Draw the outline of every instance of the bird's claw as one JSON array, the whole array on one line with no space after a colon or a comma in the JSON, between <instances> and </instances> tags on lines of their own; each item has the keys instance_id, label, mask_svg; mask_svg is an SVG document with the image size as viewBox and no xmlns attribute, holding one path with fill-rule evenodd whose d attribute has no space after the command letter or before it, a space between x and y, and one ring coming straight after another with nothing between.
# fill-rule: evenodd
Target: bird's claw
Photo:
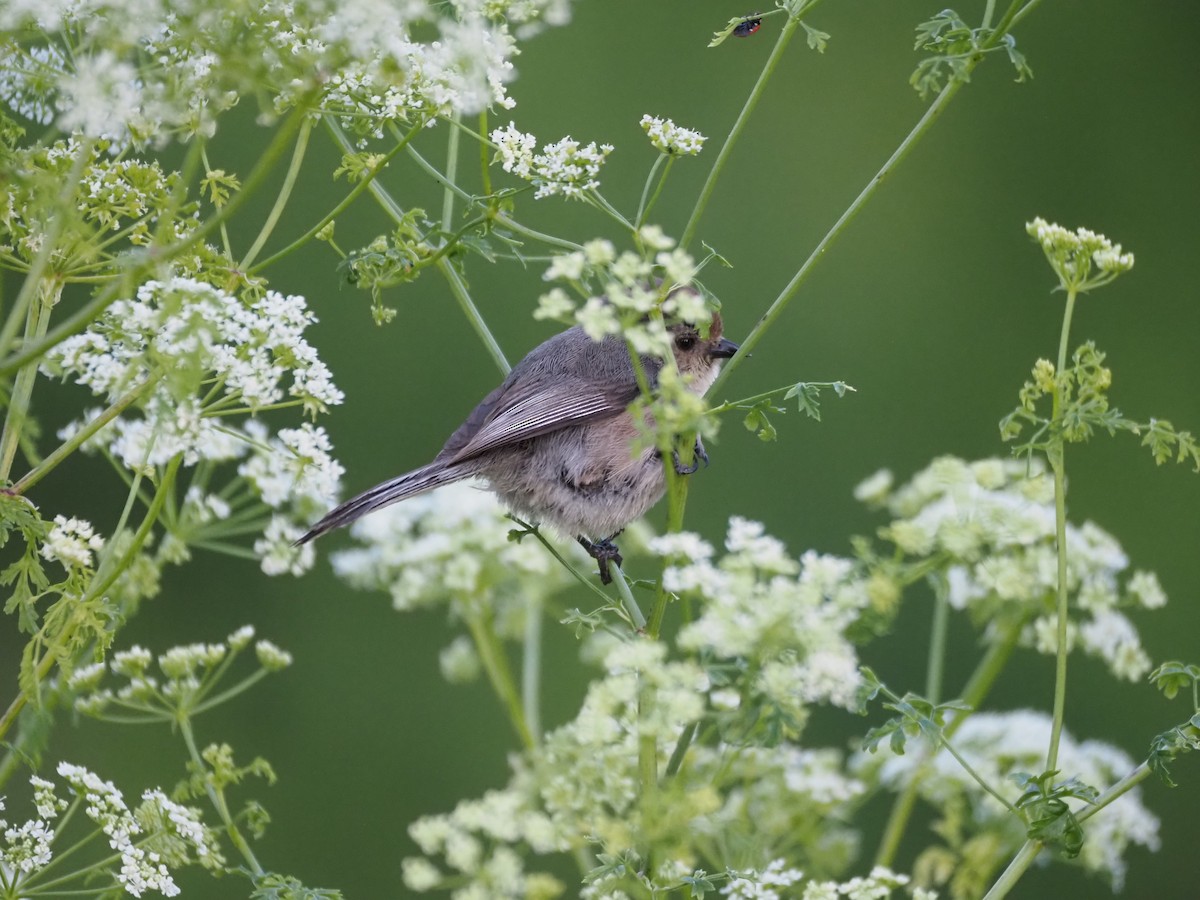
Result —
<instances>
[{"instance_id":1,"label":"bird's claw","mask_svg":"<svg viewBox=\"0 0 1200 900\"><path fill-rule=\"evenodd\" d=\"M690 475L695 473L699 468L701 462L707 467L709 464L709 458L702 441L698 435L694 447L694 458L691 466L684 466L677 450L672 450L672 456L675 472L679 475Z\"/></svg>"},{"instance_id":2,"label":"bird's claw","mask_svg":"<svg viewBox=\"0 0 1200 900\"><path fill-rule=\"evenodd\" d=\"M609 561L615 562L618 567L623 564L623 559L616 544L610 538L595 542L589 540L581 536L576 539L589 555L596 559L598 564L598 572L601 582L606 585L612 582L612 578L609 568Z\"/></svg>"}]
</instances>

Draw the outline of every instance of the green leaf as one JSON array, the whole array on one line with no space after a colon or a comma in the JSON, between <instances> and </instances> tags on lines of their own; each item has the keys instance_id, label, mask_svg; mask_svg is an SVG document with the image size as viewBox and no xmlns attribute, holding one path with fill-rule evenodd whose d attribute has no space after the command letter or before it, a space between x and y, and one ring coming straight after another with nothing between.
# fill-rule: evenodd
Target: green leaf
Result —
<instances>
[{"instance_id":1,"label":"green leaf","mask_svg":"<svg viewBox=\"0 0 1200 900\"><path fill-rule=\"evenodd\" d=\"M788 389L784 396L784 400L796 398L798 402L798 409L816 421L820 421L820 387L815 384L800 382Z\"/></svg>"},{"instance_id":2,"label":"green leaf","mask_svg":"<svg viewBox=\"0 0 1200 900\"><path fill-rule=\"evenodd\" d=\"M1037 775L1021 772L1014 773L1009 777L1024 791L1014 805L1026 815L1028 837L1059 848L1068 859L1078 856L1083 844L1084 836L1082 828L1066 800L1077 799L1090 804L1099 796L1099 791L1074 776L1062 782L1053 782L1058 770L1050 770Z\"/></svg>"},{"instance_id":3,"label":"green leaf","mask_svg":"<svg viewBox=\"0 0 1200 900\"><path fill-rule=\"evenodd\" d=\"M1017 73L1016 82L1023 83L1028 79L1032 79L1033 75L1024 55L1017 50L1015 39L1012 34L1006 34L1001 40L1010 61Z\"/></svg>"},{"instance_id":4,"label":"green leaf","mask_svg":"<svg viewBox=\"0 0 1200 900\"><path fill-rule=\"evenodd\" d=\"M777 432L767 416L767 411L778 411L766 401L761 401L748 411L743 423L747 430L756 433L760 440L767 441L777 440Z\"/></svg>"},{"instance_id":5,"label":"green leaf","mask_svg":"<svg viewBox=\"0 0 1200 900\"><path fill-rule=\"evenodd\" d=\"M1166 698L1173 699L1180 690L1191 690L1200 680L1200 666L1174 661L1168 661L1160 665L1148 676L1148 680L1163 693Z\"/></svg>"},{"instance_id":6,"label":"green leaf","mask_svg":"<svg viewBox=\"0 0 1200 900\"><path fill-rule=\"evenodd\" d=\"M1172 778L1169 771L1169 764L1174 762L1181 754L1200 750L1200 712L1197 712L1185 723L1160 734L1153 739L1147 763L1152 772L1168 787L1175 787L1176 783Z\"/></svg>"},{"instance_id":7,"label":"green leaf","mask_svg":"<svg viewBox=\"0 0 1200 900\"><path fill-rule=\"evenodd\" d=\"M807 43L809 48L815 50L820 53L824 53L831 35L828 33L816 29L801 20L800 24L807 34Z\"/></svg>"}]
</instances>

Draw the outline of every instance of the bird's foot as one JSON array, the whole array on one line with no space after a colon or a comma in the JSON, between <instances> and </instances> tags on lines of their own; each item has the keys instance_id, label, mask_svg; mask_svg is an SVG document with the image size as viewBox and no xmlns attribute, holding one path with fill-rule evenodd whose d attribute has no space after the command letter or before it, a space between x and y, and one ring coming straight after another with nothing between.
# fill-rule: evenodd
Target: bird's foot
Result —
<instances>
[{"instance_id":1,"label":"bird's foot","mask_svg":"<svg viewBox=\"0 0 1200 900\"><path fill-rule=\"evenodd\" d=\"M691 466L684 466L679 455L678 451L672 451L673 462L675 470L678 475L690 475L695 473L702 462L705 466L709 466L709 458L702 441L697 435L694 447L694 458Z\"/></svg>"},{"instance_id":2,"label":"bird's foot","mask_svg":"<svg viewBox=\"0 0 1200 900\"><path fill-rule=\"evenodd\" d=\"M581 536L576 539L589 555L598 561L598 572L601 582L606 585L612 582L612 578L609 568L609 561L615 562L618 567L622 565L623 559L617 546L613 541L611 537L603 540L594 542Z\"/></svg>"}]
</instances>

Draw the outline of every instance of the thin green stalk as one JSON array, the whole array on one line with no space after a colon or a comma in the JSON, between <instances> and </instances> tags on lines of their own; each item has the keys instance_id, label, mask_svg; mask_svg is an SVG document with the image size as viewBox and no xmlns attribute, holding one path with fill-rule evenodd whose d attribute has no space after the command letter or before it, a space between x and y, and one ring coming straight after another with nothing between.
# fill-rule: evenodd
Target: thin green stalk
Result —
<instances>
[{"instance_id":1,"label":"thin green stalk","mask_svg":"<svg viewBox=\"0 0 1200 900\"><path fill-rule=\"evenodd\" d=\"M1076 816L1078 822L1082 823L1093 816L1144 780L1149 777L1152 771L1148 763L1144 761L1135 769L1099 795L1095 801L1079 812Z\"/></svg>"},{"instance_id":2,"label":"thin green stalk","mask_svg":"<svg viewBox=\"0 0 1200 900\"><path fill-rule=\"evenodd\" d=\"M24 494L96 433L141 397L166 374L160 371L146 380L140 385L129 391L80 429L14 484L11 491L15 494Z\"/></svg>"},{"instance_id":3,"label":"thin green stalk","mask_svg":"<svg viewBox=\"0 0 1200 900\"><path fill-rule=\"evenodd\" d=\"M541 652L543 609L541 599L530 594L526 599L525 622L522 664L522 703L526 725L535 744L540 742L541 734L540 708Z\"/></svg>"},{"instance_id":4,"label":"thin green stalk","mask_svg":"<svg viewBox=\"0 0 1200 900\"><path fill-rule=\"evenodd\" d=\"M509 518L519 525L543 545L560 564L582 585L594 593L602 602L607 607L612 605L612 599L587 576L583 573L571 562L562 555L558 550L535 526L523 521L510 513Z\"/></svg>"},{"instance_id":5,"label":"thin green stalk","mask_svg":"<svg viewBox=\"0 0 1200 900\"><path fill-rule=\"evenodd\" d=\"M635 230L635 225L631 222L602 195L595 189L582 194L583 199L591 206L606 214L622 227L631 232Z\"/></svg>"},{"instance_id":6,"label":"thin green stalk","mask_svg":"<svg viewBox=\"0 0 1200 900\"><path fill-rule=\"evenodd\" d=\"M478 615L471 613L464 617L489 681L508 713L510 721L523 747L528 750L535 746L535 741L524 716L524 712L507 659L489 624L485 624Z\"/></svg>"},{"instance_id":7,"label":"thin green stalk","mask_svg":"<svg viewBox=\"0 0 1200 900\"><path fill-rule=\"evenodd\" d=\"M471 298L465 283L456 269L443 257L436 264L438 269L446 279L461 309L502 374L507 376L511 367L498 343Z\"/></svg>"},{"instance_id":8,"label":"thin green stalk","mask_svg":"<svg viewBox=\"0 0 1200 900\"><path fill-rule=\"evenodd\" d=\"M532 240L572 251L582 249L580 244L524 226L499 210L489 210L489 215L496 224ZM478 200L462 189L448 181L447 176L441 172L424 158L415 148L411 147L407 150L409 156L429 175L466 202L478 205Z\"/></svg>"},{"instance_id":9,"label":"thin green stalk","mask_svg":"<svg viewBox=\"0 0 1200 900\"><path fill-rule=\"evenodd\" d=\"M220 233L221 245L226 258L233 260L232 244L229 235L226 223L220 225ZM206 176L211 175L214 170L208 157L206 148L202 146L201 153Z\"/></svg>"},{"instance_id":10,"label":"thin green stalk","mask_svg":"<svg viewBox=\"0 0 1200 900\"><path fill-rule=\"evenodd\" d=\"M449 186L457 184L458 151L459 145L459 130L456 126L448 129L446 175L443 193L442 221L441 226L444 233L449 234L453 218L455 194ZM456 125L458 121L457 113L453 118Z\"/></svg>"},{"instance_id":11,"label":"thin green stalk","mask_svg":"<svg viewBox=\"0 0 1200 900\"><path fill-rule=\"evenodd\" d=\"M645 182L641 196L634 225L640 228L657 200L665 184L667 176L675 159L674 155L659 153L655 160ZM666 167L657 181L653 196L649 196L651 185L655 183L655 176L665 163Z\"/></svg>"},{"instance_id":12,"label":"thin green stalk","mask_svg":"<svg viewBox=\"0 0 1200 900\"><path fill-rule=\"evenodd\" d=\"M249 844L237 826L230 812L223 793L205 779L205 791L223 823L226 833L234 847L239 852L254 875L259 876L264 875L264 870L258 861ZM209 768L202 758L196 743L190 719L182 715L177 721L179 729L193 764L198 772L207 772Z\"/></svg>"},{"instance_id":13,"label":"thin green stalk","mask_svg":"<svg viewBox=\"0 0 1200 900\"><path fill-rule=\"evenodd\" d=\"M782 313L826 253L879 188L928 131L963 85L963 81L953 78L942 90L906 137L819 242L789 282L741 343L741 351L725 363L710 392L716 393Z\"/></svg>"},{"instance_id":14,"label":"thin green stalk","mask_svg":"<svg viewBox=\"0 0 1200 900\"><path fill-rule=\"evenodd\" d=\"M658 788L658 749L656 736L645 729L643 724L653 717L657 698L654 686L643 682L640 686L637 715L639 724L638 743L638 766L643 818L651 813L647 801L652 799Z\"/></svg>"},{"instance_id":15,"label":"thin green stalk","mask_svg":"<svg viewBox=\"0 0 1200 900\"><path fill-rule=\"evenodd\" d=\"M949 615L948 587L944 578L937 578L935 584L935 598L928 657L925 696L928 701L934 704L940 703L943 679Z\"/></svg>"},{"instance_id":16,"label":"thin green stalk","mask_svg":"<svg viewBox=\"0 0 1200 900\"><path fill-rule=\"evenodd\" d=\"M694 739L697 728L697 722L693 721L684 728L669 759L665 772L665 777L672 777L678 772L689 748Z\"/></svg>"},{"instance_id":17,"label":"thin green stalk","mask_svg":"<svg viewBox=\"0 0 1200 900\"><path fill-rule=\"evenodd\" d=\"M740 112L716 157L680 239L680 247L687 248L695 236L698 225L715 189L716 184L728 161L732 151L781 59L800 22L800 18L789 13L774 46ZM806 7L805 12L818 4L821 0L817 0Z\"/></svg>"},{"instance_id":18,"label":"thin green stalk","mask_svg":"<svg viewBox=\"0 0 1200 900\"><path fill-rule=\"evenodd\" d=\"M1056 633L1057 643L1052 725L1046 764L1046 770L1056 769L1065 715L1068 653L1067 639L1069 607L1067 584L1068 574L1065 492L1065 440L1060 431L1047 454L1054 474L1057 569L1056 609L1057 623ZM1065 370L1070 327L1076 295L1074 286L1068 288L1059 345L1057 375L1061 376ZM1052 421L1057 422L1061 411L1061 395L1056 387L1052 400Z\"/></svg>"},{"instance_id":19,"label":"thin green stalk","mask_svg":"<svg viewBox=\"0 0 1200 900\"><path fill-rule=\"evenodd\" d=\"M0 442L0 483L8 480L22 433L25 427L34 384L37 373L37 360L32 360L20 369L13 384ZM61 295L62 285L57 280L42 284L38 298L28 307L26 319L25 342L41 339L47 332L52 309Z\"/></svg>"},{"instance_id":20,"label":"thin green stalk","mask_svg":"<svg viewBox=\"0 0 1200 900\"><path fill-rule=\"evenodd\" d=\"M0 352L8 352L23 319L27 319L26 311L43 286L43 278L57 247L58 240L70 216L66 212L75 208L73 199L92 149L92 141L83 141L67 178L58 194L56 208L59 214L51 216L46 230L41 239L41 245L31 264L3 327L0 331Z\"/></svg>"},{"instance_id":21,"label":"thin green stalk","mask_svg":"<svg viewBox=\"0 0 1200 900\"><path fill-rule=\"evenodd\" d=\"M507 374L511 368L498 343L475 306L460 275L443 256L437 263L437 267L446 279L455 297L467 318L502 373ZM388 214L398 222L404 217L403 209L382 185L372 181L369 187L372 195ZM327 126L335 139L347 153L352 150L352 144L337 122L329 121Z\"/></svg>"},{"instance_id":22,"label":"thin green stalk","mask_svg":"<svg viewBox=\"0 0 1200 900\"><path fill-rule=\"evenodd\" d=\"M291 161L279 193L258 235L248 251L239 264L238 268L245 272L250 267L273 232L290 198L299 175L306 153L313 122L312 118L305 118L299 128Z\"/></svg>"},{"instance_id":23,"label":"thin green stalk","mask_svg":"<svg viewBox=\"0 0 1200 900\"><path fill-rule=\"evenodd\" d=\"M934 754L934 748L927 748L921 761L914 768L912 777L894 802L873 865L889 867L894 861L918 798L920 785L928 773L928 765ZM1016 645L1023 622L1011 623L998 641L992 644L968 680L961 694L964 703L976 710L980 706L1007 662ZM945 728L944 733L950 739L972 714L961 711Z\"/></svg>"},{"instance_id":24,"label":"thin green stalk","mask_svg":"<svg viewBox=\"0 0 1200 900\"><path fill-rule=\"evenodd\" d=\"M380 160L378 165L358 183L353 188L333 209L300 237L268 258L257 263L248 269L247 273L253 275L263 270L287 256L309 241L350 206L361 194L367 190L374 179L380 175L386 166L424 127L424 119L399 139Z\"/></svg>"},{"instance_id":25,"label":"thin green stalk","mask_svg":"<svg viewBox=\"0 0 1200 900\"><path fill-rule=\"evenodd\" d=\"M992 886L983 900L1000 900L1005 897L1024 873L1034 861L1040 852L1043 846L1040 841L1028 840L1021 848L997 881Z\"/></svg>"},{"instance_id":26,"label":"thin green stalk","mask_svg":"<svg viewBox=\"0 0 1200 900\"><path fill-rule=\"evenodd\" d=\"M86 598L102 596L125 570L146 541L153 526L156 522L170 492L182 460L182 455L178 455L170 460L163 474L152 501L130 544L117 562L111 566L107 575L101 580L100 571L85 595Z\"/></svg>"},{"instance_id":27,"label":"thin green stalk","mask_svg":"<svg viewBox=\"0 0 1200 900\"><path fill-rule=\"evenodd\" d=\"M486 108L480 112L479 117L478 133L480 153L481 183L484 196L489 196L492 192L492 187L490 175L489 154L491 147L490 143L487 139L488 131L488 113Z\"/></svg>"},{"instance_id":28,"label":"thin green stalk","mask_svg":"<svg viewBox=\"0 0 1200 900\"><path fill-rule=\"evenodd\" d=\"M633 595L626 575L621 567L614 564L612 566L616 573L614 580L622 597L627 612L636 630L640 632L647 631L647 622Z\"/></svg>"}]
</instances>

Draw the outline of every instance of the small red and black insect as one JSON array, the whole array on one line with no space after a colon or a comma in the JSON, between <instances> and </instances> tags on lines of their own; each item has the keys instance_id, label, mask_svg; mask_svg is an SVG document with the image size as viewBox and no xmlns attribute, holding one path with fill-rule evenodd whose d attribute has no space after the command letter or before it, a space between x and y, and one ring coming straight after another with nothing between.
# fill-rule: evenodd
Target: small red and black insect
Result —
<instances>
[{"instance_id":1,"label":"small red and black insect","mask_svg":"<svg viewBox=\"0 0 1200 900\"><path fill-rule=\"evenodd\" d=\"M740 22L732 31L733 36L738 37L746 37L751 35L758 31L762 22L761 18L753 18Z\"/></svg>"}]
</instances>

